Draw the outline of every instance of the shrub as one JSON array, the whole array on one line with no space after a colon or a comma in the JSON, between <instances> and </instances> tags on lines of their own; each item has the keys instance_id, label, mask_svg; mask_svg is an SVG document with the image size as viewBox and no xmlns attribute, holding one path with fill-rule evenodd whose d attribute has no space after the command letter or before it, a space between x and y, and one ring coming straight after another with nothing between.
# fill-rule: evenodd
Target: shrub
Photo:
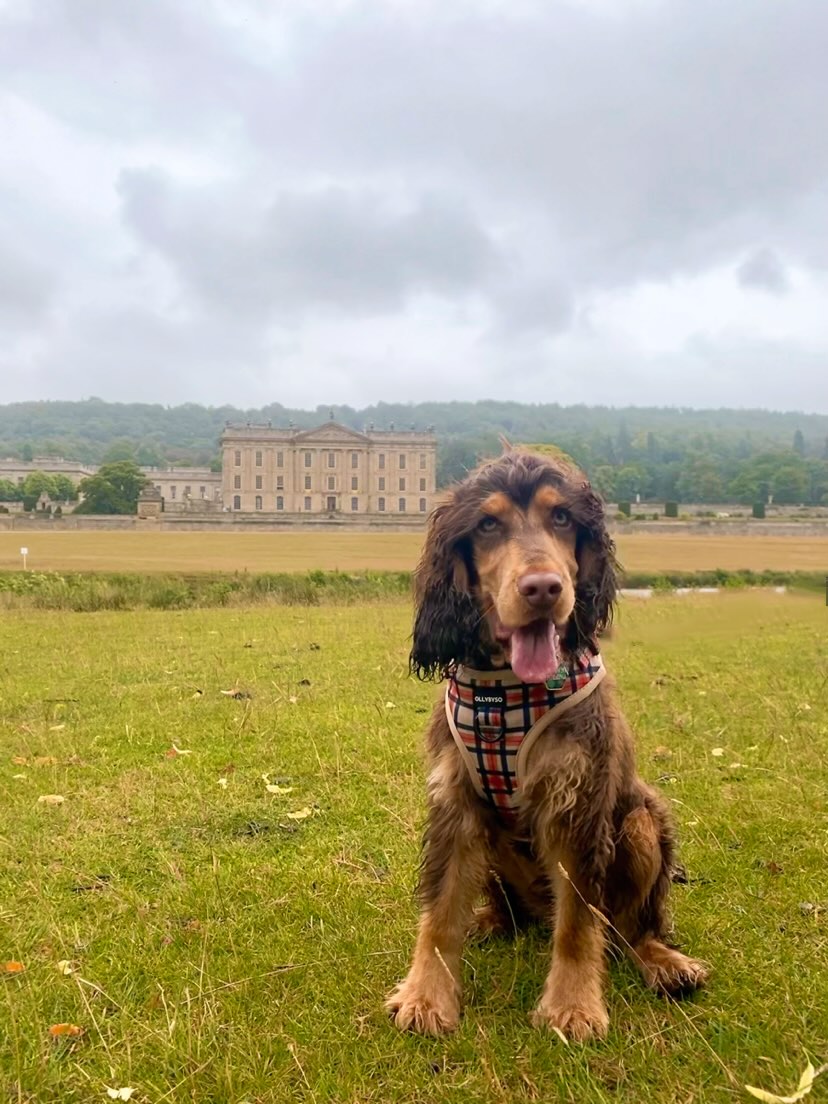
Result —
<instances>
[{"instance_id":1,"label":"shrub","mask_svg":"<svg viewBox=\"0 0 828 1104\"><path fill-rule=\"evenodd\" d=\"M665 502L664 513L664 517L674 518L678 518L678 502L673 500Z\"/></svg>"},{"instance_id":2,"label":"shrub","mask_svg":"<svg viewBox=\"0 0 828 1104\"><path fill-rule=\"evenodd\" d=\"M766 508L764 502L755 502L752 507L752 517L756 519L764 519L766 516Z\"/></svg>"},{"instance_id":3,"label":"shrub","mask_svg":"<svg viewBox=\"0 0 828 1104\"><path fill-rule=\"evenodd\" d=\"M629 518L631 514L631 503L628 501L618 502L618 509L620 513Z\"/></svg>"}]
</instances>

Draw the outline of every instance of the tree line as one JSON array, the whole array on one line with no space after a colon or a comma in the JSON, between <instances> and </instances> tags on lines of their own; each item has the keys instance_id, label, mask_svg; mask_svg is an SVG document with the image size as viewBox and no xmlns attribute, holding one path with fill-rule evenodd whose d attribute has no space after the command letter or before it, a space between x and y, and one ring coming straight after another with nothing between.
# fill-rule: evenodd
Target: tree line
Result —
<instances>
[{"instance_id":1,"label":"tree line","mask_svg":"<svg viewBox=\"0 0 828 1104\"><path fill-rule=\"evenodd\" d=\"M187 464L220 466L218 442L225 421L311 428L332 417L354 429L433 428L438 438L438 484L442 486L464 475L482 457L498 454L501 434L515 443L554 443L578 462L607 500L679 501L689 503L828 503L828 416L751 410L570 406L487 401L472 403L377 404L360 410L345 406L321 406L310 412L274 404L255 410L187 404L173 408L154 404L120 404L91 399L80 402L37 402L0 405L0 454L30 459L36 455L61 455L87 463L128 462L159 467Z\"/></svg>"}]
</instances>

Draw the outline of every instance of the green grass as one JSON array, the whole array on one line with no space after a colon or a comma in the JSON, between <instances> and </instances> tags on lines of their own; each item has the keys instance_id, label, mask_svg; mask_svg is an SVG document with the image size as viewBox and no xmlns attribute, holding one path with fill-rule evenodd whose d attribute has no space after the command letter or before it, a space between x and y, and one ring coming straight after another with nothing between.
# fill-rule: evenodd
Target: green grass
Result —
<instances>
[{"instance_id":1,"label":"green grass","mask_svg":"<svg viewBox=\"0 0 828 1104\"><path fill-rule=\"evenodd\" d=\"M359 603L408 597L412 588L412 573L401 571L362 571L350 573L315 569L304 573L234 574L173 574L17 572L0 573L0 609L40 609L90 612L105 610L171 609L251 606L255 604L280 605L314 605L332 603ZM827 584L824 573L767 569L761 572L716 570L689 572L628 572L621 578L622 585L630 588L652 587L661 591L682 587L714 586L731 588L788 586L822 592Z\"/></svg>"},{"instance_id":2,"label":"green grass","mask_svg":"<svg viewBox=\"0 0 828 1104\"><path fill-rule=\"evenodd\" d=\"M407 677L410 610L404 601L337 606L119 612L4 611L0 620L0 959L21 961L26 972L0 981L0 1101L106 1101L106 1086L133 1086L133 1102L377 1102L711 1102L745 1100L744 1082L791 1093L807 1059L828 1059L828 817L826 813L828 614L819 597L746 593L627 602L607 654L638 737L641 771L673 801L691 883L675 888L674 906L681 942L715 968L709 990L692 1003L675 1006L646 993L625 963L612 965L608 1041L571 1047L529 1028L527 1016L540 990L549 954L544 933L467 947L465 1013L459 1033L446 1040L423 1040L393 1031L381 1010L384 994L406 969L417 918L412 896L424 808L420 734L436 690ZM73 1045L49 1040L50 1024L77 1023L85 1032ZM261 774L293 792L269 795ZM64 795L61 807L37 803L43 794ZM826 1100L826 1084L818 1080L810 1100ZM60 960L70 960L75 974L60 974ZM172 745L191 754L167 757Z\"/></svg>"}]
</instances>

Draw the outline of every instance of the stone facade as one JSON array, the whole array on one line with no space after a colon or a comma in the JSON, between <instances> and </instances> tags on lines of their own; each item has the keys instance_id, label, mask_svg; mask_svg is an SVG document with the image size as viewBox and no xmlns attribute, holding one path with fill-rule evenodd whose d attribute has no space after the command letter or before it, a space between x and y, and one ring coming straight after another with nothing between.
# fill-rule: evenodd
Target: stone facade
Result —
<instances>
[{"instance_id":1,"label":"stone facade","mask_svg":"<svg viewBox=\"0 0 828 1104\"><path fill-rule=\"evenodd\" d=\"M361 433L332 421L310 430L251 425L241 426L227 425L222 435L222 497L226 511L249 513L337 515L356 518L367 514L427 516L433 507L436 490L436 437L430 432L369 429Z\"/></svg>"},{"instance_id":2,"label":"stone facade","mask_svg":"<svg viewBox=\"0 0 828 1104\"><path fill-rule=\"evenodd\" d=\"M82 479L92 475L97 471L97 467L93 465L84 465L77 461L66 460L62 457L47 456L43 457L35 457L30 462L12 458L0 459L0 479L8 481L20 486L29 474L36 471L41 471L51 475L61 474L67 476L77 486Z\"/></svg>"},{"instance_id":3,"label":"stone facade","mask_svg":"<svg viewBox=\"0 0 828 1104\"><path fill-rule=\"evenodd\" d=\"M220 508L222 497L222 474L206 468L196 467L186 467L165 469L148 467L142 467L142 471L150 482L160 493L164 501L164 510L186 509L190 505L198 503L214 503Z\"/></svg>"}]
</instances>

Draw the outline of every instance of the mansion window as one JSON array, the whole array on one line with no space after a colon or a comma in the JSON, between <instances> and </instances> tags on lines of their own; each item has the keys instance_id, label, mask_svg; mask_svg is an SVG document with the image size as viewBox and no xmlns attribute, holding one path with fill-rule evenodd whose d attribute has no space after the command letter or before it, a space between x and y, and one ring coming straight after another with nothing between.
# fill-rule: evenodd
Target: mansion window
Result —
<instances>
[{"instance_id":1,"label":"mansion window","mask_svg":"<svg viewBox=\"0 0 828 1104\"><path fill-rule=\"evenodd\" d=\"M177 489L175 485L171 485L170 488L170 495L171 499L175 499L176 497L176 493Z\"/></svg>"},{"instance_id":2,"label":"mansion window","mask_svg":"<svg viewBox=\"0 0 828 1104\"><path fill-rule=\"evenodd\" d=\"M385 512L385 498L381 496L378 500L378 508L379 512Z\"/></svg>"},{"instance_id":3,"label":"mansion window","mask_svg":"<svg viewBox=\"0 0 828 1104\"><path fill-rule=\"evenodd\" d=\"M284 476L277 476L276 482L276 486L277 490L284 490Z\"/></svg>"},{"instance_id":4,"label":"mansion window","mask_svg":"<svg viewBox=\"0 0 828 1104\"><path fill-rule=\"evenodd\" d=\"M405 454L400 454L399 459L399 469L405 469L406 465L406 458Z\"/></svg>"},{"instance_id":5,"label":"mansion window","mask_svg":"<svg viewBox=\"0 0 828 1104\"><path fill-rule=\"evenodd\" d=\"M276 453L276 466L280 468L284 466L284 454L281 450Z\"/></svg>"},{"instance_id":6,"label":"mansion window","mask_svg":"<svg viewBox=\"0 0 828 1104\"><path fill-rule=\"evenodd\" d=\"M406 502L405 498L399 498L399 512L402 513L406 511Z\"/></svg>"},{"instance_id":7,"label":"mansion window","mask_svg":"<svg viewBox=\"0 0 828 1104\"><path fill-rule=\"evenodd\" d=\"M304 476L304 490L311 490L311 476Z\"/></svg>"},{"instance_id":8,"label":"mansion window","mask_svg":"<svg viewBox=\"0 0 828 1104\"><path fill-rule=\"evenodd\" d=\"M241 510L241 496L235 495L233 499L233 510Z\"/></svg>"},{"instance_id":9,"label":"mansion window","mask_svg":"<svg viewBox=\"0 0 828 1104\"><path fill-rule=\"evenodd\" d=\"M329 476L327 482L328 490L335 490L335 476Z\"/></svg>"},{"instance_id":10,"label":"mansion window","mask_svg":"<svg viewBox=\"0 0 828 1104\"><path fill-rule=\"evenodd\" d=\"M255 455L255 466L261 467L263 462L263 456L261 450L256 450Z\"/></svg>"},{"instance_id":11,"label":"mansion window","mask_svg":"<svg viewBox=\"0 0 828 1104\"><path fill-rule=\"evenodd\" d=\"M258 495L255 498L255 509L258 511L262 510L262 496Z\"/></svg>"},{"instance_id":12,"label":"mansion window","mask_svg":"<svg viewBox=\"0 0 828 1104\"><path fill-rule=\"evenodd\" d=\"M351 490L358 490L358 476L353 476L351 480Z\"/></svg>"},{"instance_id":13,"label":"mansion window","mask_svg":"<svg viewBox=\"0 0 828 1104\"><path fill-rule=\"evenodd\" d=\"M207 498L206 497L206 489L204 486L200 486L199 490L200 492L200 497L203 499Z\"/></svg>"},{"instance_id":14,"label":"mansion window","mask_svg":"<svg viewBox=\"0 0 828 1104\"><path fill-rule=\"evenodd\" d=\"M334 452L329 452L327 459L327 466L330 468L334 468L336 465L336 457Z\"/></svg>"},{"instance_id":15,"label":"mansion window","mask_svg":"<svg viewBox=\"0 0 828 1104\"><path fill-rule=\"evenodd\" d=\"M234 466L241 466L241 450L235 450L234 455Z\"/></svg>"},{"instance_id":16,"label":"mansion window","mask_svg":"<svg viewBox=\"0 0 828 1104\"><path fill-rule=\"evenodd\" d=\"M256 489L259 490L263 488L263 476L256 476Z\"/></svg>"},{"instance_id":17,"label":"mansion window","mask_svg":"<svg viewBox=\"0 0 828 1104\"><path fill-rule=\"evenodd\" d=\"M234 489L241 489L241 476L237 474L234 478Z\"/></svg>"},{"instance_id":18,"label":"mansion window","mask_svg":"<svg viewBox=\"0 0 828 1104\"><path fill-rule=\"evenodd\" d=\"M399 478L399 491L406 491L406 481L404 477Z\"/></svg>"},{"instance_id":19,"label":"mansion window","mask_svg":"<svg viewBox=\"0 0 828 1104\"><path fill-rule=\"evenodd\" d=\"M311 510L311 497L307 495L304 499L304 508L307 513Z\"/></svg>"},{"instance_id":20,"label":"mansion window","mask_svg":"<svg viewBox=\"0 0 828 1104\"><path fill-rule=\"evenodd\" d=\"M421 470L425 470L427 465L427 461L426 454L421 453L419 456L419 466Z\"/></svg>"},{"instance_id":21,"label":"mansion window","mask_svg":"<svg viewBox=\"0 0 828 1104\"><path fill-rule=\"evenodd\" d=\"M385 482L385 477L378 477L378 489L383 492L386 488Z\"/></svg>"},{"instance_id":22,"label":"mansion window","mask_svg":"<svg viewBox=\"0 0 828 1104\"><path fill-rule=\"evenodd\" d=\"M284 508L284 500L283 496L277 496L276 501L276 507L277 511L282 511Z\"/></svg>"},{"instance_id":23,"label":"mansion window","mask_svg":"<svg viewBox=\"0 0 828 1104\"><path fill-rule=\"evenodd\" d=\"M378 465L379 469L385 469L385 454L381 453L378 456Z\"/></svg>"},{"instance_id":24,"label":"mansion window","mask_svg":"<svg viewBox=\"0 0 828 1104\"><path fill-rule=\"evenodd\" d=\"M420 498L419 503L419 509L421 513L426 512L427 507L425 498Z\"/></svg>"},{"instance_id":25,"label":"mansion window","mask_svg":"<svg viewBox=\"0 0 828 1104\"><path fill-rule=\"evenodd\" d=\"M419 482L419 488L421 492L426 490L426 480L422 477Z\"/></svg>"},{"instance_id":26,"label":"mansion window","mask_svg":"<svg viewBox=\"0 0 828 1104\"><path fill-rule=\"evenodd\" d=\"M358 512L358 498L352 496L351 501L351 508L352 512Z\"/></svg>"},{"instance_id":27,"label":"mansion window","mask_svg":"<svg viewBox=\"0 0 828 1104\"><path fill-rule=\"evenodd\" d=\"M303 455L304 455L304 467L310 467L312 463L312 454L306 451Z\"/></svg>"},{"instance_id":28,"label":"mansion window","mask_svg":"<svg viewBox=\"0 0 828 1104\"><path fill-rule=\"evenodd\" d=\"M359 458L359 454L356 452L351 452L351 468L358 468Z\"/></svg>"},{"instance_id":29,"label":"mansion window","mask_svg":"<svg viewBox=\"0 0 828 1104\"><path fill-rule=\"evenodd\" d=\"M184 496L186 497L190 497L191 493L191 486L189 485L185 485L184 490Z\"/></svg>"}]
</instances>

